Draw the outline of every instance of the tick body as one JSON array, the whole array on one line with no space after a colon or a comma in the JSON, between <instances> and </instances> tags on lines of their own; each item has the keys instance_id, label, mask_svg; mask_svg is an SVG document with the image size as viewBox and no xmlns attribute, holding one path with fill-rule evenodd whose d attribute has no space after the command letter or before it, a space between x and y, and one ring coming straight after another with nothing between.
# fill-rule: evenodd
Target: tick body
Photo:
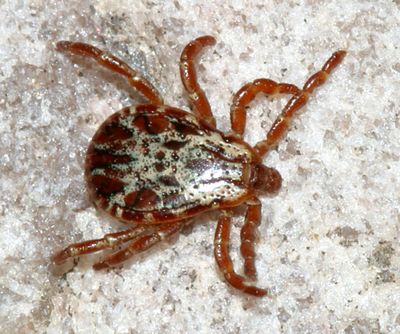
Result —
<instances>
[{"instance_id":1,"label":"tick body","mask_svg":"<svg viewBox=\"0 0 400 334\"><path fill-rule=\"evenodd\" d=\"M203 47L215 44L215 39L210 36L202 36L189 43L182 52L180 63L181 78L192 107L192 113L165 105L156 88L121 60L88 44L64 41L57 43L57 50L92 58L101 65L124 76L132 86L147 99L149 103L125 108L111 115L100 127L92 139L87 152L85 167L85 174L90 196L95 205L117 219L131 225L127 230L106 235L100 239L86 241L69 246L54 256L54 261L58 264L69 258L106 249L115 249L114 253L94 265L95 270L117 265L135 254L146 250L166 238L179 232L184 225L201 213L212 210L220 210L221 214L217 224L214 242L214 253L219 268L228 283L235 288L254 296L264 296L268 292L251 284L256 278L254 243L256 231L261 219L261 204L257 196L278 191L281 185L281 175L274 169L263 165L262 160L266 153L281 139L296 111L306 104L310 94L327 79L329 74L343 59L345 51L336 51L319 71L308 79L302 89L294 85L261 78L245 85L235 94L231 110L232 133L225 134L216 129L216 122L207 99L197 81L194 63L196 57ZM272 126L266 137L253 147L243 141L246 121L246 107L258 93L272 94L290 94L291 98ZM247 211L241 233L241 251L244 261L244 276L235 273L229 253L229 238L231 222L231 209L240 205L246 206Z\"/></svg>"}]
</instances>

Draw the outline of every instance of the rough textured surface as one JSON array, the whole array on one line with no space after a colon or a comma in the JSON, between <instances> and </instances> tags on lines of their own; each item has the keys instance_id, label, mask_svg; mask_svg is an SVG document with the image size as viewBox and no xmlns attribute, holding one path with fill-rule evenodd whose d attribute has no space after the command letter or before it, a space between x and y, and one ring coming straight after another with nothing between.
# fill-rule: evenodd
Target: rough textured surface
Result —
<instances>
[{"instance_id":1,"label":"rough textured surface","mask_svg":"<svg viewBox=\"0 0 400 334\"><path fill-rule=\"evenodd\" d=\"M27 1L0 1L0 186L2 197L0 204L0 330L4 333L46 332L51 333L187 333L265 333L266 329L272 333L400 333L400 226L399 187L400 126L399 113L400 67L399 1L284 1L230 1L220 5L198 1L46 1ZM350 51L342 65L313 97L280 146L265 159L266 163L277 168L284 178L283 188L275 198L263 198L263 218L257 250L258 284L271 290L271 298L253 299L235 292L222 281L215 268L211 245L217 214L202 216L191 231L185 231L176 242L165 244L115 270L95 273L90 267L97 255L82 258L76 263L58 269L51 266L49 257L68 243L100 236L122 227L96 212L87 199L83 178L83 160L88 141L102 121L112 112L141 100L121 80L90 62L56 53L53 42L63 39L85 41L106 49L125 59L154 83L162 92L167 104L187 109L178 73L178 59L183 46L192 39L205 33L214 35L219 40L215 47L206 51L199 66L201 83L208 95L220 128L227 131L229 123L229 107L232 95L246 82L261 76L300 85L339 47ZM280 99L267 102L262 96L254 102L250 111L247 138L252 143L262 138L283 103ZM242 263L238 253L238 231L242 221L238 215L231 251L239 272Z\"/></svg>"}]
</instances>

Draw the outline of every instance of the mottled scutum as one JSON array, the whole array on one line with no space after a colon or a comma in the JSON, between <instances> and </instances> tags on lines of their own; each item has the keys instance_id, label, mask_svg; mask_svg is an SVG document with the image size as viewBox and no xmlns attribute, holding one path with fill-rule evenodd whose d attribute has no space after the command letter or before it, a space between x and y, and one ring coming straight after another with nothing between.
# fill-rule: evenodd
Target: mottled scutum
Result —
<instances>
[{"instance_id":1,"label":"mottled scutum","mask_svg":"<svg viewBox=\"0 0 400 334\"><path fill-rule=\"evenodd\" d=\"M252 153L245 144L214 130L201 126L193 115L171 107L157 107L149 105L143 105L123 109L109 117L96 133L89 148L86 163L86 175L93 200L102 208L120 219L153 222L160 216L167 220L173 220L181 214L190 215L236 202L242 202L248 195L250 172L250 165L253 160Z\"/></svg>"}]
</instances>

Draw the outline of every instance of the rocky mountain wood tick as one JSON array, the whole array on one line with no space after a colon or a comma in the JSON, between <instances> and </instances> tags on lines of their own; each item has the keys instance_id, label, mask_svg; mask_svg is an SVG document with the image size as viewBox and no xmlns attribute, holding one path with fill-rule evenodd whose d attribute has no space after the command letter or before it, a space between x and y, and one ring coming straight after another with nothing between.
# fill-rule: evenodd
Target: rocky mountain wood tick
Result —
<instances>
[{"instance_id":1,"label":"rocky mountain wood tick","mask_svg":"<svg viewBox=\"0 0 400 334\"><path fill-rule=\"evenodd\" d=\"M91 58L101 65L125 77L130 85L148 100L148 104L127 107L111 115L96 132L88 148L85 166L85 174L90 196L96 206L121 221L131 225L130 229L105 235L102 239L86 241L70 245L53 257L55 263L59 264L69 258L106 249L118 249L113 253L94 265L95 270L117 265L135 254L147 250L165 238L177 233L194 217L206 211L217 210L221 212L216 228L214 243L214 252L217 264L228 283L235 288L253 296L264 296L268 292L251 284L256 278L254 242L257 228L261 220L261 204L257 196L278 191L281 185L281 175L274 169L263 165L262 160L268 151L281 139L296 111L305 105L311 93L326 81L329 74L344 59L345 51L336 51L320 70L308 79L302 89L293 84L279 83L263 78L244 85L234 96L231 111L231 133L225 134L216 129L216 122L205 94L198 84L194 62L202 48L216 44L212 36L202 36L189 43L182 52L180 62L180 74L192 108L192 113L164 105L162 97L153 85L120 59L93 46L84 43L63 41L57 43L57 50ZM259 92L268 95L288 93L291 97L264 139L252 147L243 140L246 121L246 108ZM241 253L244 259L244 273L247 279L235 273L229 253L229 239L232 209L243 204L247 211L241 233Z\"/></svg>"}]
</instances>

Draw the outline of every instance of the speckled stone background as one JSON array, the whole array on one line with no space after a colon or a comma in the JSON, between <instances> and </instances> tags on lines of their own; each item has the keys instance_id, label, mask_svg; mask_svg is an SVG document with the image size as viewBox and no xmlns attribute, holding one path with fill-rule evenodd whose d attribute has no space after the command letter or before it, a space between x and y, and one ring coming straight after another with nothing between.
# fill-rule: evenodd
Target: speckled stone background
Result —
<instances>
[{"instance_id":1,"label":"speckled stone background","mask_svg":"<svg viewBox=\"0 0 400 334\"><path fill-rule=\"evenodd\" d=\"M0 1L0 333L366 333L400 333L400 327L400 176L400 27L399 1L370 1L266 0L210 2L198 1L75 0L67 1ZM229 108L233 94L246 82L262 76L301 85L338 48L348 49L348 56L323 87L316 92L279 147L265 158L265 164L277 167L285 180L278 196L263 199L263 217L257 249L258 285L270 289L271 297L256 299L240 294L225 285L216 269L212 244L217 212L206 215L178 238L130 261L119 269L95 273L90 266L99 255L87 256L58 268L51 265L49 257L68 243L99 237L123 226L96 212L87 198L82 169L87 144L96 129L109 114L127 105L143 102L122 80L88 61L59 54L54 49L54 42L64 39L88 42L113 52L139 70L159 88L167 104L188 109L178 72L178 60L185 43L202 34L213 34L219 43L205 51L198 66L200 82L208 95L220 128L229 130ZM285 98L268 100L261 96L250 106L247 139L251 144L262 138L285 102ZM239 209L232 235L231 251L238 273L243 270L238 250L238 236L242 220Z\"/></svg>"}]
</instances>

